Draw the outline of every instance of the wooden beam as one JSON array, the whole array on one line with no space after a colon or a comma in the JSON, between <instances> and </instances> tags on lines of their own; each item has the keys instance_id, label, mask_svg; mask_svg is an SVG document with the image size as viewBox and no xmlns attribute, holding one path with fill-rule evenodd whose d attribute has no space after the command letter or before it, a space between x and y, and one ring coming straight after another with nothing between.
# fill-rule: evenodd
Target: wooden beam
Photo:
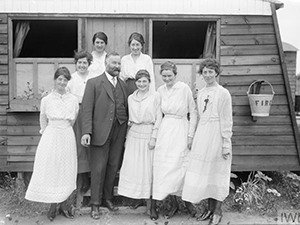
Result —
<instances>
[{"instance_id":1,"label":"wooden beam","mask_svg":"<svg viewBox=\"0 0 300 225\"><path fill-rule=\"evenodd\" d=\"M247 55L245 56L222 56L221 61L222 66L231 65L277 65L280 63L279 56L277 55Z\"/></svg>"},{"instance_id":2,"label":"wooden beam","mask_svg":"<svg viewBox=\"0 0 300 225\"><path fill-rule=\"evenodd\" d=\"M291 124L291 119L289 115L272 115L274 116L264 117L258 117L258 118L257 122L253 122L249 116L234 116L233 119L233 125L236 126L262 125L268 125L266 126L273 125L278 125Z\"/></svg>"},{"instance_id":3,"label":"wooden beam","mask_svg":"<svg viewBox=\"0 0 300 225\"><path fill-rule=\"evenodd\" d=\"M228 46L237 45L272 45L276 44L276 38L274 34L263 35L261 34L259 35L221 35L221 45L223 46L230 45Z\"/></svg>"},{"instance_id":4,"label":"wooden beam","mask_svg":"<svg viewBox=\"0 0 300 225\"><path fill-rule=\"evenodd\" d=\"M275 31L277 41L279 50L279 52L283 74L285 84L287 91L287 96L290 112L291 119L294 132L294 136L297 148L298 154L299 164L300 166L300 135L296 120L296 117L294 109L293 103L290 86L288 75L287 68L285 61L283 48L281 39L280 34L279 26L277 17L275 5L271 3L272 14Z\"/></svg>"},{"instance_id":5,"label":"wooden beam","mask_svg":"<svg viewBox=\"0 0 300 225\"><path fill-rule=\"evenodd\" d=\"M237 46L231 45L233 46L224 46L226 45L221 46L221 55L224 56L233 55L231 56L252 55L278 55L278 49L277 45L271 44L273 45L242 45Z\"/></svg>"},{"instance_id":6,"label":"wooden beam","mask_svg":"<svg viewBox=\"0 0 300 225\"><path fill-rule=\"evenodd\" d=\"M261 34L274 34L274 27L267 24L262 24L264 25L221 25L221 35L242 35Z\"/></svg>"},{"instance_id":7,"label":"wooden beam","mask_svg":"<svg viewBox=\"0 0 300 225\"><path fill-rule=\"evenodd\" d=\"M271 16L261 16L257 15L253 16L253 15L238 16L234 15L235 16L222 16L221 19L221 24L224 25L234 24L239 25L244 24L248 25L249 24L271 24L273 23L272 18Z\"/></svg>"}]
</instances>

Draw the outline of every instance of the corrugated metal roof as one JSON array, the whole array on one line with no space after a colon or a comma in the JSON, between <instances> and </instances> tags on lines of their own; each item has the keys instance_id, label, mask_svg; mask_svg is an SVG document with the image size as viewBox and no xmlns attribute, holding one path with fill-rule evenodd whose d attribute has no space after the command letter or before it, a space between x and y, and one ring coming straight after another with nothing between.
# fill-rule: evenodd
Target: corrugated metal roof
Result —
<instances>
[{"instance_id":1,"label":"corrugated metal roof","mask_svg":"<svg viewBox=\"0 0 300 225\"><path fill-rule=\"evenodd\" d=\"M221 15L227 14L258 15L271 15L270 2L279 4L277 0L0 0L0 12L15 13L89 13L93 14L97 13L112 14L116 13L119 14L201 14L208 15L206 14Z\"/></svg>"}]
</instances>

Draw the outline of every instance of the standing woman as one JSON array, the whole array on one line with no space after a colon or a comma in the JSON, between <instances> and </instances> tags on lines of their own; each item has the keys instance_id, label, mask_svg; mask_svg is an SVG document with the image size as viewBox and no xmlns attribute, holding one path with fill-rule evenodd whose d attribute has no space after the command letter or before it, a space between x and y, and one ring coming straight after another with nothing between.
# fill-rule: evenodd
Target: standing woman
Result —
<instances>
[{"instance_id":1,"label":"standing woman","mask_svg":"<svg viewBox=\"0 0 300 225\"><path fill-rule=\"evenodd\" d=\"M77 52L74 57L75 61L75 65L76 71L71 75L72 79L68 83L67 87L71 93L75 95L78 99L79 104L81 108L81 104L86 84L87 80L95 76L95 74L92 74L88 69L93 59L92 55L88 51L82 50L84 51ZM89 187L89 176L88 172L90 172L89 161L89 149L81 145L81 120L82 114L80 109L77 119L74 125L74 129L76 137L77 143L78 171L78 175L81 192L85 193Z\"/></svg>"},{"instance_id":2,"label":"standing woman","mask_svg":"<svg viewBox=\"0 0 300 225\"><path fill-rule=\"evenodd\" d=\"M74 218L65 201L76 188L77 163L76 146L76 142L74 132L72 126L76 119L79 107L77 98L72 94L66 91L67 84L71 77L69 70L65 67L59 67L54 74L54 88L52 92L41 100L40 119L40 124L41 128L40 132L42 135L36 151L33 172L25 197L27 200L47 203L51 203L47 216L51 221L55 218L56 214L57 203L61 203L58 211L68 218Z\"/></svg>"},{"instance_id":3,"label":"standing woman","mask_svg":"<svg viewBox=\"0 0 300 225\"><path fill-rule=\"evenodd\" d=\"M196 114L195 103L192 94L192 92L188 85L180 81L176 81L177 71L176 65L172 61L168 61L161 65L160 73L165 84L157 89L161 97L161 109L164 116L158 131L156 144L154 153L153 178L153 199L162 200L169 195L172 195L172 208L166 215L167 218L172 217L176 212L178 208L175 195L180 196L181 194L186 168L185 164L187 155L191 146L196 124ZM192 205L188 203L187 207L189 211L194 214L194 211L192 212ZM188 112L190 118L188 121Z\"/></svg>"},{"instance_id":4,"label":"standing woman","mask_svg":"<svg viewBox=\"0 0 300 225\"><path fill-rule=\"evenodd\" d=\"M136 75L135 82L138 89L128 97L129 117L129 124L130 128L127 134L124 157L120 172L120 176L118 190L119 195L122 195L130 198L139 199L150 199L152 192L152 184L153 156L156 140L158 128L162 118L162 114L160 108L160 97L158 93L150 91L149 88L151 81L150 75L147 70L139 70ZM152 203L150 218L154 220L158 218L154 205Z\"/></svg>"},{"instance_id":5,"label":"standing woman","mask_svg":"<svg viewBox=\"0 0 300 225\"><path fill-rule=\"evenodd\" d=\"M223 201L229 193L230 177L232 154L231 138L232 134L232 106L231 97L229 91L218 84L216 78L220 72L220 64L214 59L208 58L201 63L199 72L203 77L206 83L206 87L199 91L197 100L198 106L198 113L200 118L193 142L189 163L184 184L182 199L193 203L197 203L204 199L208 199L208 209L197 220L202 220L211 219L209 224L217 224L221 221L222 215L221 206Z\"/></svg>"},{"instance_id":6,"label":"standing woman","mask_svg":"<svg viewBox=\"0 0 300 225\"><path fill-rule=\"evenodd\" d=\"M93 60L91 65L89 68L90 73L95 75L94 76L102 75L105 70L105 60L106 54L107 54L105 50L107 45L108 41L107 35L103 32L98 32L96 33L95 33L92 39L93 44L93 48L94 50L92 52Z\"/></svg>"},{"instance_id":7,"label":"standing woman","mask_svg":"<svg viewBox=\"0 0 300 225\"><path fill-rule=\"evenodd\" d=\"M133 93L137 88L135 81L135 76L137 72L138 71L142 69L146 70L149 72L151 81L150 85L150 89L151 91L155 91L155 81L153 64L152 60L150 56L141 52L144 45L145 44L143 36L139 33L135 32L130 35L128 42L129 48L130 46L131 53L122 57L121 62L121 69L120 78L124 80L128 86L129 94Z\"/></svg>"}]
</instances>

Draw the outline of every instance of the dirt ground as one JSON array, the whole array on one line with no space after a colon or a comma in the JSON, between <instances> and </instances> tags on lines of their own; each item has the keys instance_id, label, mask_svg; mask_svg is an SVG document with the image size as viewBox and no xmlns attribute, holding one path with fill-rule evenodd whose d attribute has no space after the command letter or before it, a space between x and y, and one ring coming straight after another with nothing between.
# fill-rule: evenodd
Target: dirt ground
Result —
<instances>
[{"instance_id":1,"label":"dirt ground","mask_svg":"<svg viewBox=\"0 0 300 225\"><path fill-rule=\"evenodd\" d=\"M39 225L43 224L60 225L106 225L175 225L204 225L208 224L209 221L199 222L185 214L183 215L177 214L169 220L165 220L161 215L158 221L151 221L146 213L146 207L140 207L135 210L130 209L127 207L122 207L116 212L110 212L105 208L101 208L101 216L100 220L93 220L89 214L90 208L83 208L79 211L76 212L76 217L72 220L68 219L60 215L58 215L52 223L47 218L45 214L35 217L31 218L27 217L23 217L12 215L7 215L6 216L4 212L0 212L0 225L4 224L7 225ZM230 225L265 224L276 224L276 218L258 216L248 215L240 213L225 212L221 221L220 225Z\"/></svg>"}]
</instances>

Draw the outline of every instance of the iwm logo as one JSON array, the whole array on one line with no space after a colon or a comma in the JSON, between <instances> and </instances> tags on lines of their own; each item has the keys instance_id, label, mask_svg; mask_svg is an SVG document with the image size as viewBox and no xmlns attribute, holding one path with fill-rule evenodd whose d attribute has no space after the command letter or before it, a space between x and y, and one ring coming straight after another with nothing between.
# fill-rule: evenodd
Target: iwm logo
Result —
<instances>
[{"instance_id":1,"label":"iwm logo","mask_svg":"<svg viewBox=\"0 0 300 225\"><path fill-rule=\"evenodd\" d=\"M279 212L278 210L277 224L284 224L288 225L291 224L300 225L300 211L284 210L280 210Z\"/></svg>"}]
</instances>

